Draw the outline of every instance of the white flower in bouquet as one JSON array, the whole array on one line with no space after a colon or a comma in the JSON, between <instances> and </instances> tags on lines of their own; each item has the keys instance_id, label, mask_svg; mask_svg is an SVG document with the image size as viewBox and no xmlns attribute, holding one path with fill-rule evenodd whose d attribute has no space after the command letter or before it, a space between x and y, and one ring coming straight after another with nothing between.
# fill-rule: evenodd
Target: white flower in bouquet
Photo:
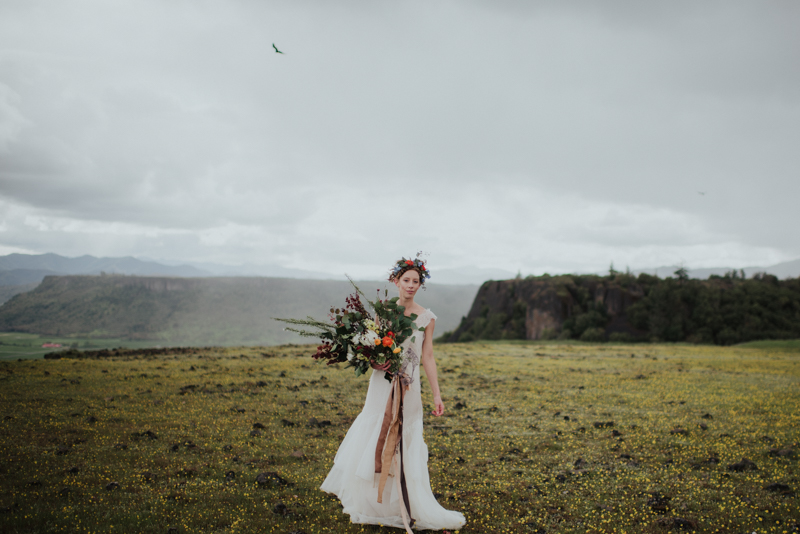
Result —
<instances>
[{"instance_id":1,"label":"white flower in bouquet","mask_svg":"<svg viewBox=\"0 0 800 534\"><path fill-rule=\"evenodd\" d=\"M348 349L347 356L347 360L352 362L355 357L355 355L353 351L349 348Z\"/></svg>"},{"instance_id":2,"label":"white flower in bouquet","mask_svg":"<svg viewBox=\"0 0 800 534\"><path fill-rule=\"evenodd\" d=\"M370 346L375 345L377 340L380 340L380 336L372 330L367 330L359 336L353 339L353 342L358 345Z\"/></svg>"}]
</instances>

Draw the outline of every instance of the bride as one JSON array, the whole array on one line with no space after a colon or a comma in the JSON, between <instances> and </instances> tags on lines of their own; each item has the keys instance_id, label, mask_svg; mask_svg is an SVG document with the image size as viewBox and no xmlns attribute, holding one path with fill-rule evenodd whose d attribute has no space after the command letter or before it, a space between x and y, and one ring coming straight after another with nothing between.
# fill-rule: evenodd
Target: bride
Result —
<instances>
[{"instance_id":1,"label":"bride","mask_svg":"<svg viewBox=\"0 0 800 534\"><path fill-rule=\"evenodd\" d=\"M333 467L320 488L324 491L337 495L353 523L383 525L409 529L409 523L418 529L460 529L466 522L461 512L447 510L438 503L431 490L428 468L428 450L423 438L423 426L419 364L424 368L433 396L435 408L431 414L441 416L445 410L439 388L432 342L436 316L414 301L415 294L430 276L424 262L418 258L413 260L400 259L394 266L388 279L397 285L399 293L398 305L405 306L405 315L418 315L414 322L425 331L417 332L403 343L404 370L411 383L402 399L400 451L392 458L390 476L384 486L381 482L381 453L375 451L384 438L382 430L385 417L391 418L390 408L393 384L384 378L384 370L389 367L374 364L364 407L348 431L336 454ZM379 485L383 490L379 498Z\"/></svg>"}]
</instances>

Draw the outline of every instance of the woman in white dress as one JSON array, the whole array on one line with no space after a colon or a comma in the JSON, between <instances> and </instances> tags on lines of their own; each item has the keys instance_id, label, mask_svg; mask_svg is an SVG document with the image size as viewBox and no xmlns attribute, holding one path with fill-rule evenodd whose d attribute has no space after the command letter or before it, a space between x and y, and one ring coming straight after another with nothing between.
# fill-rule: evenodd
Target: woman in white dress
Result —
<instances>
[{"instance_id":1,"label":"woman in white dress","mask_svg":"<svg viewBox=\"0 0 800 534\"><path fill-rule=\"evenodd\" d=\"M406 374L412 381L403 398L401 453L396 455L392 475L396 475L401 464L404 477L389 476L379 503L378 493L380 472L376 472L376 451L393 385L383 377L386 366L374 365L364 407L348 431L336 454L333 467L320 488L324 491L337 495L352 523L381 525L405 528L402 508L411 512L407 522L417 529L460 529L466 521L461 512L446 510L436 500L431 489L428 468L428 450L423 438L423 425L419 363L424 367L434 400L433 416L441 416L445 410L439 388L432 342L436 316L415 302L413 298L429 274L424 263L420 259L408 260L403 259L396 263L389 278L397 286L399 293L398 304L404 306L406 316L417 314L416 325L425 329L406 339L402 346ZM401 490L401 479L406 485Z\"/></svg>"}]
</instances>

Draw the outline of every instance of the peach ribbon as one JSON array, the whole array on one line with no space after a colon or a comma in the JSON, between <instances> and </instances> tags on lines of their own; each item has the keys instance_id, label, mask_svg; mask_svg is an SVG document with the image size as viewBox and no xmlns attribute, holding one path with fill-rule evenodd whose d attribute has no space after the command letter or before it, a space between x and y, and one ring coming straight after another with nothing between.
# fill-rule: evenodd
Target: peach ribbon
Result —
<instances>
[{"instance_id":1,"label":"peach ribbon","mask_svg":"<svg viewBox=\"0 0 800 534\"><path fill-rule=\"evenodd\" d=\"M401 514L407 532L411 533L409 523L413 524L414 520L411 517L403 465L402 440L402 417L403 399L408 386L404 384L400 373L393 376L390 395L385 410L379 438L375 453L375 472L380 474L377 502L382 503L383 494L388 477L393 467L397 467L395 471L398 492L401 502ZM399 466L396 460L399 455Z\"/></svg>"}]
</instances>

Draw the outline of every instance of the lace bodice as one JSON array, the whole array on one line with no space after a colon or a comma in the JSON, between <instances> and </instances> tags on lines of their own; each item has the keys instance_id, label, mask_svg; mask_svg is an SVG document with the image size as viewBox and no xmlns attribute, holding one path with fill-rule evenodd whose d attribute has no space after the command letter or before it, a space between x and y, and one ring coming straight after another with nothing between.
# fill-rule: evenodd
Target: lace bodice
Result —
<instances>
[{"instance_id":1,"label":"lace bodice","mask_svg":"<svg viewBox=\"0 0 800 534\"><path fill-rule=\"evenodd\" d=\"M401 371L407 374L407 385L411 383L418 375L416 371L420 363L421 349L425 335L425 331L416 331L405 340L401 346L404 350L404 362ZM435 314L429 309L425 309L414 321L417 327L426 328L430 321L437 318Z\"/></svg>"}]
</instances>

